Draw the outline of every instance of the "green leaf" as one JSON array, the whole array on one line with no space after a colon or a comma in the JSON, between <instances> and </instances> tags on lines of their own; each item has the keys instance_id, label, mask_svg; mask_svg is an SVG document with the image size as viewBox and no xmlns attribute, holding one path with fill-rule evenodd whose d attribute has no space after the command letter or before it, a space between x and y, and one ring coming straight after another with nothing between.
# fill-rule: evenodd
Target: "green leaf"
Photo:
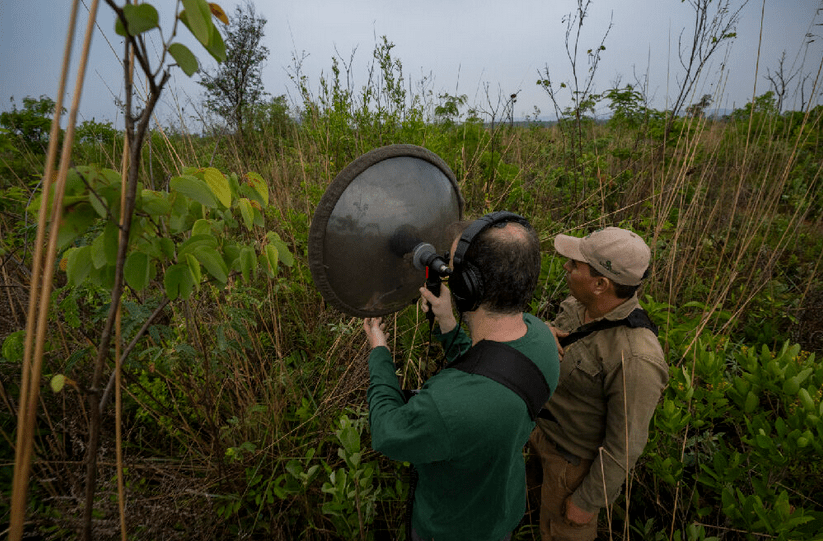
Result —
<instances>
[{"instance_id":1,"label":"green leaf","mask_svg":"<svg viewBox=\"0 0 823 541\"><path fill-rule=\"evenodd\" d=\"M190 77L199 70L199 64L197 59L193 53L184 45L179 43L174 43L169 46L168 51L185 74Z\"/></svg>"},{"instance_id":2,"label":"green leaf","mask_svg":"<svg viewBox=\"0 0 823 541\"><path fill-rule=\"evenodd\" d=\"M130 253L126 260L124 268L124 277L128 285L134 290L139 292L146 288L150 280L150 258L145 252L136 252Z\"/></svg>"},{"instance_id":3,"label":"green leaf","mask_svg":"<svg viewBox=\"0 0 823 541\"><path fill-rule=\"evenodd\" d=\"M277 233L273 232L269 232L266 236L270 244L274 245L278 252L279 258L286 266L290 267L294 264L294 259L286 244L281 239Z\"/></svg>"},{"instance_id":4,"label":"green leaf","mask_svg":"<svg viewBox=\"0 0 823 541\"><path fill-rule=\"evenodd\" d=\"M266 266L267 274L271 277L275 277L278 268L279 256L277 248L271 244L267 244L264 249L265 260L267 264Z\"/></svg>"},{"instance_id":5,"label":"green leaf","mask_svg":"<svg viewBox=\"0 0 823 541\"><path fill-rule=\"evenodd\" d=\"M172 178L170 182L170 188L184 195L206 207L213 208L217 208L217 202L212 191L205 182L191 175Z\"/></svg>"},{"instance_id":6,"label":"green leaf","mask_svg":"<svg viewBox=\"0 0 823 541\"><path fill-rule=\"evenodd\" d=\"M264 205L268 207L269 199L269 191L268 186L262 176L254 172L249 172L246 176L248 180L248 185L252 187L259 195Z\"/></svg>"},{"instance_id":7,"label":"green leaf","mask_svg":"<svg viewBox=\"0 0 823 541\"><path fill-rule=\"evenodd\" d=\"M224 62L227 56L226 47L223 39L219 31L215 28L214 28L210 37L209 43L205 45L206 49L217 62Z\"/></svg>"},{"instance_id":8,"label":"green leaf","mask_svg":"<svg viewBox=\"0 0 823 541\"><path fill-rule=\"evenodd\" d=\"M57 237L58 250L65 249L75 239L79 236L85 233L97 218L97 213L89 203L86 201L72 205L64 210Z\"/></svg>"},{"instance_id":9,"label":"green leaf","mask_svg":"<svg viewBox=\"0 0 823 541\"><path fill-rule=\"evenodd\" d=\"M159 26L159 18L157 10L151 5L146 3L142 3L137 5L127 4L123 7L124 15L127 21L128 29L130 35L135 36Z\"/></svg>"},{"instance_id":10,"label":"green leaf","mask_svg":"<svg viewBox=\"0 0 823 541\"><path fill-rule=\"evenodd\" d=\"M171 239L164 237L157 239L154 241L164 256L170 259L174 258L175 251L175 247L174 243Z\"/></svg>"},{"instance_id":11,"label":"green leaf","mask_svg":"<svg viewBox=\"0 0 823 541\"><path fill-rule=\"evenodd\" d=\"M192 227L192 236L205 235L212 236L212 230L210 221L205 219L199 219L195 221Z\"/></svg>"},{"instance_id":12,"label":"green leaf","mask_svg":"<svg viewBox=\"0 0 823 541\"><path fill-rule=\"evenodd\" d=\"M171 204L167 193L163 192L144 189L141 193L141 207L143 211L153 216L167 215L171 210Z\"/></svg>"},{"instance_id":13,"label":"green leaf","mask_svg":"<svg viewBox=\"0 0 823 541\"><path fill-rule=\"evenodd\" d=\"M93 193L89 193L89 202L93 208L100 218L104 218L108 215L108 210L106 206L105 201L101 200L102 195L98 192L97 194Z\"/></svg>"},{"instance_id":14,"label":"green leaf","mask_svg":"<svg viewBox=\"0 0 823 541\"><path fill-rule=\"evenodd\" d=\"M85 280L92 268L91 246L84 246L82 247L69 249L66 254L67 260L67 265L66 270L69 283L74 286L78 286Z\"/></svg>"},{"instance_id":15,"label":"green leaf","mask_svg":"<svg viewBox=\"0 0 823 541\"><path fill-rule=\"evenodd\" d=\"M211 13L206 0L183 0L184 11L180 13L180 18L202 45L207 46L210 40L211 34L216 31L211 18Z\"/></svg>"},{"instance_id":16,"label":"green leaf","mask_svg":"<svg viewBox=\"0 0 823 541\"><path fill-rule=\"evenodd\" d=\"M207 234L197 234L199 235L194 235L179 246L178 251L178 258L182 258L183 256L194 252L194 250L201 246L206 246L212 248L216 248L218 244L217 240L213 235Z\"/></svg>"},{"instance_id":17,"label":"green leaf","mask_svg":"<svg viewBox=\"0 0 823 541\"><path fill-rule=\"evenodd\" d=\"M62 374L58 374L53 376L50 382L50 386L53 392L57 393L61 392L65 384L66 380L66 376Z\"/></svg>"},{"instance_id":18,"label":"green leaf","mask_svg":"<svg viewBox=\"0 0 823 541\"><path fill-rule=\"evenodd\" d=\"M25 330L21 330L13 333L6 337L2 344L2 355L8 362L19 362L23 360L24 356L24 346Z\"/></svg>"},{"instance_id":19,"label":"green leaf","mask_svg":"<svg viewBox=\"0 0 823 541\"><path fill-rule=\"evenodd\" d=\"M253 249L249 247L245 247L240 251L239 258L239 262L240 270L243 276L244 282L248 283L250 281L250 277L252 270L256 270L255 259L255 253Z\"/></svg>"},{"instance_id":20,"label":"green leaf","mask_svg":"<svg viewBox=\"0 0 823 541\"><path fill-rule=\"evenodd\" d=\"M118 224L111 221L106 224L104 231L104 251L107 264L111 266L116 265L120 231Z\"/></svg>"},{"instance_id":21,"label":"green leaf","mask_svg":"<svg viewBox=\"0 0 823 541\"><path fill-rule=\"evenodd\" d=\"M91 261L95 269L99 269L106 265L106 258L104 245L105 243L105 234L103 232L95 238L91 245L90 251Z\"/></svg>"},{"instance_id":22,"label":"green leaf","mask_svg":"<svg viewBox=\"0 0 823 541\"><path fill-rule=\"evenodd\" d=\"M758 396L751 391L749 391L746 397L744 408L744 413L752 413L756 408L759 404L759 400Z\"/></svg>"},{"instance_id":23,"label":"green leaf","mask_svg":"<svg viewBox=\"0 0 823 541\"><path fill-rule=\"evenodd\" d=\"M253 209L250 201L246 198L242 198L238 200L238 204L245 227L249 230L253 228L254 216Z\"/></svg>"},{"instance_id":24,"label":"green leaf","mask_svg":"<svg viewBox=\"0 0 823 541\"><path fill-rule=\"evenodd\" d=\"M231 205L232 197L228 179L218 170L212 167L210 167L205 169L204 174L205 181L218 201L228 209Z\"/></svg>"},{"instance_id":25,"label":"green leaf","mask_svg":"<svg viewBox=\"0 0 823 541\"><path fill-rule=\"evenodd\" d=\"M802 406L807 412L811 413L815 412L814 402L809 392L806 388L800 388L798 392L798 397Z\"/></svg>"},{"instance_id":26,"label":"green leaf","mask_svg":"<svg viewBox=\"0 0 823 541\"><path fill-rule=\"evenodd\" d=\"M195 284L198 288L202 280L201 266L196 257L192 253L188 253L184 255L183 259L189 267Z\"/></svg>"},{"instance_id":27,"label":"green leaf","mask_svg":"<svg viewBox=\"0 0 823 541\"><path fill-rule=\"evenodd\" d=\"M197 259L209 273L222 283L226 283L228 276L228 270L225 262L217 251L212 247L201 245L194 250L193 254Z\"/></svg>"},{"instance_id":28,"label":"green leaf","mask_svg":"<svg viewBox=\"0 0 823 541\"><path fill-rule=\"evenodd\" d=\"M189 268L188 264L178 263L168 268L164 277L164 284L167 297L172 301L178 298L186 299L191 295L194 285L192 274Z\"/></svg>"}]
</instances>

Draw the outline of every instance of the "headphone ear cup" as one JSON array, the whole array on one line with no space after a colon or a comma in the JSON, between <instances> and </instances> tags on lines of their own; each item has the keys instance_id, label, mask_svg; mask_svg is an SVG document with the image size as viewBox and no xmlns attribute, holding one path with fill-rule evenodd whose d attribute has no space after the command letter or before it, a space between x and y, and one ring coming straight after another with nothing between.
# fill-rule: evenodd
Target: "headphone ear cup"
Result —
<instances>
[{"instance_id":1,"label":"headphone ear cup","mask_svg":"<svg viewBox=\"0 0 823 541\"><path fill-rule=\"evenodd\" d=\"M472 264L467 262L462 265L460 270L452 275L449 280L450 290L455 301L455 305L460 312L472 311L476 309L483 296L483 285L481 276L478 269Z\"/></svg>"}]
</instances>

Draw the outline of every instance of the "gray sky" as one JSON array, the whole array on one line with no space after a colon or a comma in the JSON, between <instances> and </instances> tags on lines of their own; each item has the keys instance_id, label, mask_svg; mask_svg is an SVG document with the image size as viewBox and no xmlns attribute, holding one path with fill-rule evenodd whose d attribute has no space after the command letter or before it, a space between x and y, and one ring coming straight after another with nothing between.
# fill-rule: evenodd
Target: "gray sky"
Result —
<instances>
[{"instance_id":1,"label":"gray sky","mask_svg":"<svg viewBox=\"0 0 823 541\"><path fill-rule=\"evenodd\" d=\"M285 3L256 0L257 12L267 18L265 43L271 52L262 74L268 94L297 97L288 73L294 69L293 58L303 58L302 71L316 94L321 74L330 75L333 55L351 64L355 90L365 85L374 47L383 35L396 45L391 55L402 62L406 85L417 89L424 76L432 93L467 94L469 104L488 108L487 87L493 106L500 97L519 92L514 118L521 119L539 107L543 118L553 117L553 107L546 92L535 84L547 64L555 81L569 81L570 70L564 44L566 27L561 19L576 8L576 0L472 0L422 0L398 2L383 0L297 0ZM582 32L578 65L584 77L588 68L585 51L599 45L612 16L613 22L595 77L596 91L606 90L620 77L624 85L648 74L648 93L655 108L663 109L674 97L681 72L677 52L679 34L692 23L694 13L687 0L593 0ZM774 72L781 54L786 51L785 69L812 75L806 95L823 56L823 36L806 47L808 33L823 35L823 0L750 0L744 10L723 76L720 69L726 55L726 47L719 51L695 91L696 96L723 90L713 107L725 108L740 107L750 100L756 85L757 96L768 90L767 68ZM10 110L13 95L19 108L24 96L55 95L58 87L71 1L67 0L0 0L0 110ZM81 102L80 119L111 120L122 126L113 98L123 98L122 70L114 53L122 51L121 40L113 31L113 12L102 0ZM201 88L176 68L158 113L164 125L181 106L192 130L200 129L190 119L202 98ZM88 11L81 6L66 105L70 105L78 59ZM154 0L166 33L170 32L171 0ZM215 65L206 52L188 36L180 37L208 69ZM762 9L764 13L759 73L756 67ZM238 0L218 2L230 16ZM794 92L799 76L791 83L788 107L796 103ZM562 106L569 105L568 94L561 94ZM153 30L154 44L159 43L159 34ZM603 105L598 114L608 113Z\"/></svg>"}]
</instances>

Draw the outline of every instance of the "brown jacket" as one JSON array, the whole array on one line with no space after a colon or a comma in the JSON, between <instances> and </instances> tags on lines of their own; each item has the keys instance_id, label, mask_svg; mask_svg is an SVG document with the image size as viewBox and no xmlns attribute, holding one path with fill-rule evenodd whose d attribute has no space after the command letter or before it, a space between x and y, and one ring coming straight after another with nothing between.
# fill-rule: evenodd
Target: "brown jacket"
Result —
<instances>
[{"instance_id":1,"label":"brown jacket","mask_svg":"<svg viewBox=\"0 0 823 541\"><path fill-rule=\"evenodd\" d=\"M669 377L661 346L653 332L647 329L621 326L595 332L568 346L561 361L558 387L546 407L557 421L538 419L538 425L553 442L572 454L593 461L589 474L572 496L572 501L579 507L591 513L614 502L628 474L646 445L650 420ZM570 332L583 324L584 306L570 296L561 305L560 313L552 324L560 330ZM640 305L635 295L604 316L608 320L622 319Z\"/></svg>"}]
</instances>

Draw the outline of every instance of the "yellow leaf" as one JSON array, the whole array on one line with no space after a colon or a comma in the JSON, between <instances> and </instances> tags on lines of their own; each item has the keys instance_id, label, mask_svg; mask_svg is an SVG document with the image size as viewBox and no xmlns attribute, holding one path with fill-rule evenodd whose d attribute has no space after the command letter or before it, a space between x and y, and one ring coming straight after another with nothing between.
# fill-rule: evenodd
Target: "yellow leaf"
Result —
<instances>
[{"instance_id":1,"label":"yellow leaf","mask_svg":"<svg viewBox=\"0 0 823 541\"><path fill-rule=\"evenodd\" d=\"M229 21L227 15L219 5L215 3L209 3L209 7L211 11L212 15L225 24L229 24Z\"/></svg>"}]
</instances>

